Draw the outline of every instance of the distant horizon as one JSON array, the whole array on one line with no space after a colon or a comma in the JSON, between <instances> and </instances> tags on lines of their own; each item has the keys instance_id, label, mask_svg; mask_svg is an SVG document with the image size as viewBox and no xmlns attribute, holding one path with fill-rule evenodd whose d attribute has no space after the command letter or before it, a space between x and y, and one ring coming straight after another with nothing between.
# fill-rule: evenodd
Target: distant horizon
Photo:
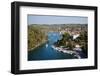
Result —
<instances>
[{"instance_id":1,"label":"distant horizon","mask_svg":"<svg viewBox=\"0 0 100 76\"><path fill-rule=\"evenodd\" d=\"M29 24L32 25L65 25L63 24ZM68 24L71 25L72 23ZM68 25L67 23L66 25ZM84 25L83 23L82 25ZM75 24L75 25L76 25L77 24ZM73 24L74 24L74 23L73 23Z\"/></svg>"},{"instance_id":2,"label":"distant horizon","mask_svg":"<svg viewBox=\"0 0 100 76\"><path fill-rule=\"evenodd\" d=\"M50 25L57 24L88 24L88 17L72 16L52 16L48 15L50 16L46 15L28 15L28 19L27 17L28 21L28 25L37 24L42 24L40 25L46 24Z\"/></svg>"}]
</instances>

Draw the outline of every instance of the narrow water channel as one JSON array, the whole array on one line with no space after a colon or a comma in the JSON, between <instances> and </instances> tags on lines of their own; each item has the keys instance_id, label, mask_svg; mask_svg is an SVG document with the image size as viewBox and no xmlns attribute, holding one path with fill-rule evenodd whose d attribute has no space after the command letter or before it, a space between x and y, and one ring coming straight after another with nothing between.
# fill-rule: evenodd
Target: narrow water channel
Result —
<instances>
[{"instance_id":1,"label":"narrow water channel","mask_svg":"<svg viewBox=\"0 0 100 76\"><path fill-rule=\"evenodd\" d=\"M55 50L51 47L54 43L55 42L60 39L61 39L61 35L57 32L49 32L48 35L48 42L47 42L44 44L43 44L37 48L32 50L33 51L29 51L28 54L28 59L29 61L36 60L50 60L63 59L74 59L75 58L74 55L69 54L57 51L58 50Z\"/></svg>"}]
</instances>

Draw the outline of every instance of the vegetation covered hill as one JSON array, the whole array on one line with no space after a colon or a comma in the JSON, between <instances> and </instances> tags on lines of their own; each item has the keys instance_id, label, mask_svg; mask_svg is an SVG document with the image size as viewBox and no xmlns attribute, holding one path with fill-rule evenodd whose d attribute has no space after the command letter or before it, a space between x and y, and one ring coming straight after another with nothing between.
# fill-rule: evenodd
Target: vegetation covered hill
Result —
<instances>
[{"instance_id":1,"label":"vegetation covered hill","mask_svg":"<svg viewBox=\"0 0 100 76\"><path fill-rule=\"evenodd\" d=\"M84 31L80 32L79 38L78 36L76 39L72 39L74 38L68 33L66 33L62 34L62 39L57 41L57 42L53 44L58 47L62 46L69 49L69 50L73 50L74 49L76 44L80 45L83 53L87 56L88 52L88 40L87 31Z\"/></svg>"},{"instance_id":2,"label":"vegetation covered hill","mask_svg":"<svg viewBox=\"0 0 100 76\"><path fill-rule=\"evenodd\" d=\"M28 26L28 50L30 50L38 46L43 43L47 40L47 38L44 32L40 30L42 29L41 28L37 26L38 27L32 26Z\"/></svg>"}]
</instances>

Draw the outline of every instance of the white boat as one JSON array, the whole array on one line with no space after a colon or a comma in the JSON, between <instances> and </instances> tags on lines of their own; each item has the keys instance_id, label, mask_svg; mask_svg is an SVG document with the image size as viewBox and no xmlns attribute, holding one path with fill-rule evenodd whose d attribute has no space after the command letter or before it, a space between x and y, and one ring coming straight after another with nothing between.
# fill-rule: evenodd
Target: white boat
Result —
<instances>
[{"instance_id":1,"label":"white boat","mask_svg":"<svg viewBox=\"0 0 100 76\"><path fill-rule=\"evenodd\" d=\"M48 44L46 44L46 49L48 46Z\"/></svg>"}]
</instances>

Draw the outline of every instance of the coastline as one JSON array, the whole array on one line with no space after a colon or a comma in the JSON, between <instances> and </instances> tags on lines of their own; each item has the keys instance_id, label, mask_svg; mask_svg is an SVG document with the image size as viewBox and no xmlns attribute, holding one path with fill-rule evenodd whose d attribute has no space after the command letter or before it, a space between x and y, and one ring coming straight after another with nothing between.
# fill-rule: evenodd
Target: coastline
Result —
<instances>
[{"instance_id":1,"label":"coastline","mask_svg":"<svg viewBox=\"0 0 100 76\"><path fill-rule=\"evenodd\" d=\"M46 40L42 42L33 48L29 49L28 48L28 53L30 51L34 51L32 50L46 43L48 40Z\"/></svg>"},{"instance_id":2,"label":"coastline","mask_svg":"<svg viewBox=\"0 0 100 76\"><path fill-rule=\"evenodd\" d=\"M81 56L79 55L77 51L73 50L74 51L70 50L66 50L60 47L57 47L53 45L52 48L60 52L66 53L69 54L76 54L74 56L78 58L79 59L81 59Z\"/></svg>"}]
</instances>

